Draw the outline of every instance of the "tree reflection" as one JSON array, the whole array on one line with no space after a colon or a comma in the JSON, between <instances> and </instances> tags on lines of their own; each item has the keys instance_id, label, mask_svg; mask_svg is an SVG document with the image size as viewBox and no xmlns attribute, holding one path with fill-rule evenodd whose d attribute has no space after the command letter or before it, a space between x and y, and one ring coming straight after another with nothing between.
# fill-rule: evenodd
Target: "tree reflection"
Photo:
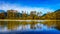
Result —
<instances>
[{"instance_id":1,"label":"tree reflection","mask_svg":"<svg viewBox=\"0 0 60 34\"><path fill-rule=\"evenodd\" d=\"M34 21L30 23L30 28L32 29L36 29L35 24L36 26L37 22L34 22Z\"/></svg>"},{"instance_id":2,"label":"tree reflection","mask_svg":"<svg viewBox=\"0 0 60 34\"><path fill-rule=\"evenodd\" d=\"M56 21L44 21L43 24L47 25L49 27L56 25Z\"/></svg>"},{"instance_id":3,"label":"tree reflection","mask_svg":"<svg viewBox=\"0 0 60 34\"><path fill-rule=\"evenodd\" d=\"M4 27L6 23L4 21L0 21L0 26Z\"/></svg>"},{"instance_id":4,"label":"tree reflection","mask_svg":"<svg viewBox=\"0 0 60 34\"><path fill-rule=\"evenodd\" d=\"M60 21L46 21L42 23L46 25L49 27L53 27L59 30L60 30Z\"/></svg>"},{"instance_id":5,"label":"tree reflection","mask_svg":"<svg viewBox=\"0 0 60 34\"><path fill-rule=\"evenodd\" d=\"M30 29L32 29L41 28L39 24L39 26L35 24L37 24L40 22L32 21L31 22L23 21L19 22L21 21L0 21L0 25L1 27L5 27L5 25L8 29L9 30L14 30L19 28L17 27L21 26L22 31L23 30L29 27L29 26L27 27L25 26L29 24L30 25ZM57 29L60 30L60 21L45 21L40 23L41 25L41 23L47 25L49 28L52 27Z\"/></svg>"},{"instance_id":6,"label":"tree reflection","mask_svg":"<svg viewBox=\"0 0 60 34\"><path fill-rule=\"evenodd\" d=\"M18 25L19 27L19 22L17 21L7 21L7 28L12 30L17 29Z\"/></svg>"},{"instance_id":7,"label":"tree reflection","mask_svg":"<svg viewBox=\"0 0 60 34\"><path fill-rule=\"evenodd\" d=\"M56 29L60 30L60 21L56 21L56 26L57 24Z\"/></svg>"}]
</instances>

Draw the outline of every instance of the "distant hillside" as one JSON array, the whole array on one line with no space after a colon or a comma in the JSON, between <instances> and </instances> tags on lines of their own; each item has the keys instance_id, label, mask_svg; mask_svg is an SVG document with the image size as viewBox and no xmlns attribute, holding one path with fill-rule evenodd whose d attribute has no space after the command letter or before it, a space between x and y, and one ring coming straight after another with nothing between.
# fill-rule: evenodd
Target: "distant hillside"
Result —
<instances>
[{"instance_id":1,"label":"distant hillside","mask_svg":"<svg viewBox=\"0 0 60 34\"><path fill-rule=\"evenodd\" d=\"M58 10L57 10L53 13L56 13L56 19L59 20L60 20L60 9Z\"/></svg>"},{"instance_id":2,"label":"distant hillside","mask_svg":"<svg viewBox=\"0 0 60 34\"><path fill-rule=\"evenodd\" d=\"M59 9L54 12L60 12L60 9Z\"/></svg>"},{"instance_id":3,"label":"distant hillside","mask_svg":"<svg viewBox=\"0 0 60 34\"><path fill-rule=\"evenodd\" d=\"M45 19L50 20L60 20L60 9L59 9L54 12L45 14L42 16L42 20L43 19L47 20Z\"/></svg>"},{"instance_id":4,"label":"distant hillside","mask_svg":"<svg viewBox=\"0 0 60 34\"><path fill-rule=\"evenodd\" d=\"M5 12L4 10L0 10L0 13Z\"/></svg>"}]
</instances>

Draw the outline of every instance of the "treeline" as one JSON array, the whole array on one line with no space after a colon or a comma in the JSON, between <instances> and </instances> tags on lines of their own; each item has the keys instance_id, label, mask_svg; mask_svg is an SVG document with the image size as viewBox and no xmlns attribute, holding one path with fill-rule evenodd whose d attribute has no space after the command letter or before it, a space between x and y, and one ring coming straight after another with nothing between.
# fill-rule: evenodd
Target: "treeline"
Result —
<instances>
[{"instance_id":1,"label":"treeline","mask_svg":"<svg viewBox=\"0 0 60 34\"><path fill-rule=\"evenodd\" d=\"M35 19L33 20L60 20L60 9L57 10L53 12L49 12L43 15L42 16L42 12L31 11L29 15L27 11L27 14L26 11L22 11L22 13L19 12L15 10L7 10L6 12L4 11L0 11L0 19L16 19L25 20L29 20L27 19L31 20Z\"/></svg>"},{"instance_id":2,"label":"treeline","mask_svg":"<svg viewBox=\"0 0 60 34\"><path fill-rule=\"evenodd\" d=\"M22 13L19 12L15 10L6 10L8 11L4 12L1 11L0 15L0 19L20 19L24 20L31 19L41 19L41 14L42 12L31 11L30 14L27 14L26 11L22 11Z\"/></svg>"}]
</instances>

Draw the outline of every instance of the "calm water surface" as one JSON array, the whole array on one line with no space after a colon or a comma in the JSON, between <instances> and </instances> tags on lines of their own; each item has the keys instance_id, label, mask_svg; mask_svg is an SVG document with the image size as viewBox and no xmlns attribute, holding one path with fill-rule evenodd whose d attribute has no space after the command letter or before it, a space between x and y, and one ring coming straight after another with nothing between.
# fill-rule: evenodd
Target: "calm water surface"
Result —
<instances>
[{"instance_id":1,"label":"calm water surface","mask_svg":"<svg viewBox=\"0 0 60 34\"><path fill-rule=\"evenodd\" d=\"M34 21L30 22L29 21L27 22L11 22L13 21L9 22L5 21L7 22L2 22L6 24L2 25L4 26L0 25L0 32L16 32L14 31L19 32L17 31L22 32L26 31L25 32L31 31L30 32L34 31L41 32L48 31L52 31L55 32L53 31L59 32L60 32L60 31L51 26L52 27L50 27L46 25L42 24L42 22L32 22ZM0 23L1 25L1 21ZM8 24L8 25L7 26L7 24Z\"/></svg>"}]
</instances>

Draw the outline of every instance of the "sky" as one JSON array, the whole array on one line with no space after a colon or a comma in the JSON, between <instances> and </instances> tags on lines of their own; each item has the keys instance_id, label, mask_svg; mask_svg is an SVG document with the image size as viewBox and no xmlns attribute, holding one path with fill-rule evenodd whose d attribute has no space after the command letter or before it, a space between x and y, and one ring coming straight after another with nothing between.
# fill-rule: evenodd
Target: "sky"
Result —
<instances>
[{"instance_id":1,"label":"sky","mask_svg":"<svg viewBox=\"0 0 60 34\"><path fill-rule=\"evenodd\" d=\"M60 0L0 0L0 10L12 10L10 9L16 10L20 12L23 11L27 11L29 13L31 11L33 11L42 12L43 14L49 12L53 12L58 9L60 9Z\"/></svg>"}]
</instances>

